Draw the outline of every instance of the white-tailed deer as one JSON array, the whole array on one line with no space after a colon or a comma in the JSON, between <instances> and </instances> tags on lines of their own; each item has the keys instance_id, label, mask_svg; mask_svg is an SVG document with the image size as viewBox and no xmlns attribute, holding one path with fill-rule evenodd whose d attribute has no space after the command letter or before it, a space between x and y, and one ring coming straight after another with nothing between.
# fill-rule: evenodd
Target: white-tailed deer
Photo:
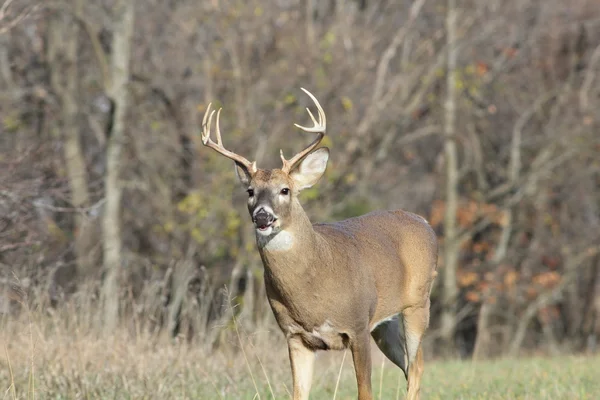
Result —
<instances>
[{"instance_id":1,"label":"white-tailed deer","mask_svg":"<svg viewBox=\"0 0 600 400\"><path fill-rule=\"evenodd\" d=\"M307 132L318 134L317 138L307 147L287 161L281 152L282 168L270 170L257 169L256 163L223 148L219 126L220 109L216 116L216 144L210 137L212 119L215 112L208 107L203 119L202 141L204 145L235 161L237 174L248 194L248 208L255 226L258 248L265 268L264 277L267 296L277 322L287 339L293 379L293 400L308 400L316 350L351 350L357 379L359 400L372 400L370 335L386 356L404 371L408 384L407 399L418 399L423 368L421 341L429 322L431 286L436 275L437 242L435 233L422 217L402 210L374 212L334 223L312 224L298 200L298 192L316 183L324 173L329 155L328 148L316 149L325 134L326 126L325 113L316 98L303 88L318 108L318 122L308 108L314 127L295 126Z\"/></svg>"}]
</instances>

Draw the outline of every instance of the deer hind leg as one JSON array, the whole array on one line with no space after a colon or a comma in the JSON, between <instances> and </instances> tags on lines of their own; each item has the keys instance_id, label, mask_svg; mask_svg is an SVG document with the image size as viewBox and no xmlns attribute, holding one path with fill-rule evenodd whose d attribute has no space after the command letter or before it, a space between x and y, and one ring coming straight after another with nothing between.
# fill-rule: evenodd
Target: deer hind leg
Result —
<instances>
[{"instance_id":1,"label":"deer hind leg","mask_svg":"<svg viewBox=\"0 0 600 400\"><path fill-rule=\"evenodd\" d=\"M408 383L407 400L418 400L420 391L420 383L424 368L421 341L429 322L429 300L426 306L421 308L408 309L403 313L405 337L406 337L406 347L408 358Z\"/></svg>"},{"instance_id":2,"label":"deer hind leg","mask_svg":"<svg viewBox=\"0 0 600 400\"><path fill-rule=\"evenodd\" d=\"M372 337L379 348L389 360L402 369L402 370L408 380L408 359L406 349L406 344L403 319L399 318L399 314L398 314L389 319L381 322L371 331Z\"/></svg>"},{"instance_id":3,"label":"deer hind leg","mask_svg":"<svg viewBox=\"0 0 600 400\"><path fill-rule=\"evenodd\" d=\"M315 356L315 352L306 347L300 338L296 337L290 337L288 341L289 356L291 365L293 380L293 400L308 400L312 381Z\"/></svg>"}]
</instances>

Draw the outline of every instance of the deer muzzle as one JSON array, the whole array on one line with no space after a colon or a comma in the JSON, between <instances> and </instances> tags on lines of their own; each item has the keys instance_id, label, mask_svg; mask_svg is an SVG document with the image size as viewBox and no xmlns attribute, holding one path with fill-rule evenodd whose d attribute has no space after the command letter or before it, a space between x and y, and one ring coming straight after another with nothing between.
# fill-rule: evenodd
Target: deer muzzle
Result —
<instances>
[{"instance_id":1,"label":"deer muzzle","mask_svg":"<svg viewBox=\"0 0 600 400\"><path fill-rule=\"evenodd\" d=\"M258 229L263 231L268 229L275 221L276 219L274 215L263 208L261 208L255 213L253 219L255 224Z\"/></svg>"}]
</instances>

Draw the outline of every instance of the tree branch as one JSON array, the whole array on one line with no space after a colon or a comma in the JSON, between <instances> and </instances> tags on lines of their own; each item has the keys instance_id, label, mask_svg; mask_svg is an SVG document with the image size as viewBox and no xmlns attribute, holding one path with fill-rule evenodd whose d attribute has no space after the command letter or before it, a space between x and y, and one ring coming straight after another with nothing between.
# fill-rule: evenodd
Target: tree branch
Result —
<instances>
[{"instance_id":1,"label":"tree branch","mask_svg":"<svg viewBox=\"0 0 600 400\"><path fill-rule=\"evenodd\" d=\"M520 348L525 337L528 326L531 321L540 309L552 303L576 277L578 270L584 262L600 253L600 246L593 246L588 248L575 257L571 259L567 266L560 283L553 288L539 295L534 302L530 303L524 312L516 329L513 339L509 348L509 356L516 356Z\"/></svg>"}]
</instances>

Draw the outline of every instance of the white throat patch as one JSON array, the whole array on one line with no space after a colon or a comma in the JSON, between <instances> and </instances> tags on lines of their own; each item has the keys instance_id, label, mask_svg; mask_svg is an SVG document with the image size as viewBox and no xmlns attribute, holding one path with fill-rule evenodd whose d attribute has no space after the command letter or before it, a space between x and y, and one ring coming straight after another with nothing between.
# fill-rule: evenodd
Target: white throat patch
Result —
<instances>
[{"instance_id":1,"label":"white throat patch","mask_svg":"<svg viewBox=\"0 0 600 400\"><path fill-rule=\"evenodd\" d=\"M270 251L285 251L291 249L293 245L294 240L293 235L289 232L285 230L282 230L275 234L267 236L268 235L257 234L257 242L259 246L265 250Z\"/></svg>"}]
</instances>

